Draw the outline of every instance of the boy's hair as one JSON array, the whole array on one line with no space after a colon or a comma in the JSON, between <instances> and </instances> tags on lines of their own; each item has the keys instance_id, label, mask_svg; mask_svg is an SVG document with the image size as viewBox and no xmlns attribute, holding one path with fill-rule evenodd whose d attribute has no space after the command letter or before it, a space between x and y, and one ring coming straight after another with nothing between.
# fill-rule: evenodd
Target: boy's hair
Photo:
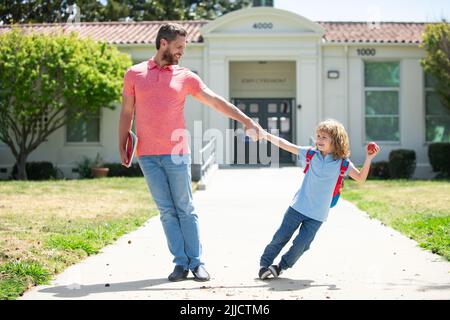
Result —
<instances>
[{"instance_id":1,"label":"boy's hair","mask_svg":"<svg viewBox=\"0 0 450 320\"><path fill-rule=\"evenodd\" d=\"M349 144L349 140L348 135L343 125L339 122L333 119L328 119L323 121L318 125L316 129L316 133L322 132L326 133L331 136L332 141L333 151L333 157L336 161L337 158L344 159L350 156Z\"/></svg>"},{"instance_id":2,"label":"boy's hair","mask_svg":"<svg viewBox=\"0 0 450 320\"><path fill-rule=\"evenodd\" d=\"M164 23L160 28L157 35L155 43L156 43L156 49L159 50L160 46L160 41L161 39L165 39L169 42L175 40L178 35L186 37L187 36L187 32L181 25L174 23Z\"/></svg>"}]
</instances>

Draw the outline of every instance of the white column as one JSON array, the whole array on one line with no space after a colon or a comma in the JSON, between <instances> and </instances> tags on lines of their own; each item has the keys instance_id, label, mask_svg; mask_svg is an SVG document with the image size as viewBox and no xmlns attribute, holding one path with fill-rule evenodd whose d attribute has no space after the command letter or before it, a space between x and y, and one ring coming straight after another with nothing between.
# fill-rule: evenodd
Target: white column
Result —
<instances>
[{"instance_id":1,"label":"white column","mask_svg":"<svg viewBox=\"0 0 450 320\"><path fill-rule=\"evenodd\" d=\"M299 58L297 61L297 104L301 104L301 109L297 109L297 143L301 145L309 145L309 138L315 134L315 128L319 121L320 113L318 85L318 58Z\"/></svg>"}]
</instances>

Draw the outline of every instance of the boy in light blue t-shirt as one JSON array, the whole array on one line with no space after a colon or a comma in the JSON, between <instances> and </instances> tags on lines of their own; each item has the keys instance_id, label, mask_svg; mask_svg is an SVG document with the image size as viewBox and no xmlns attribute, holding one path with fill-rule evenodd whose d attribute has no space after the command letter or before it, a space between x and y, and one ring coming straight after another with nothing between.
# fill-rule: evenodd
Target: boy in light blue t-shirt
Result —
<instances>
[{"instance_id":1,"label":"boy in light blue t-shirt","mask_svg":"<svg viewBox=\"0 0 450 320\"><path fill-rule=\"evenodd\" d=\"M373 149L366 147L366 159L360 172L349 159L350 153L348 136L342 124L334 120L327 120L320 123L316 129L316 147L303 147L295 145L282 138L266 133L262 137L281 148L297 155L301 161L307 160L307 153L310 149L316 153L309 160L309 166L300 189L298 190L285 214L281 225L274 235L272 240L266 247L261 257L260 262L259 278L264 280L270 276L278 277L284 269L291 268L304 252L308 250L317 232L322 224L327 218L333 196L333 192L340 174L342 159L348 159L348 167L344 174L359 182L364 182L369 172L371 161L381 149L376 144ZM300 229L289 250L282 256L278 266L272 263L300 225Z\"/></svg>"}]
</instances>

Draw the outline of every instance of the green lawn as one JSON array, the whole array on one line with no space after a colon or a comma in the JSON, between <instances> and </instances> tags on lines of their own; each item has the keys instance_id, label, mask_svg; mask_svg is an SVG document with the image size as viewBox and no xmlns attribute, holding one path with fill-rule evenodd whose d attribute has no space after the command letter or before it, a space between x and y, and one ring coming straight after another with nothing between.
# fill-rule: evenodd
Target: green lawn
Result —
<instances>
[{"instance_id":1,"label":"green lawn","mask_svg":"<svg viewBox=\"0 0 450 320\"><path fill-rule=\"evenodd\" d=\"M15 299L32 286L47 283L55 275L89 255L98 253L100 249L123 235L136 229L152 216L157 214L157 209L148 191L144 178L105 178L107 179L32 182L12 181L0 181L0 299ZM450 181L369 180L364 185L348 180L342 194L343 198L355 203L359 208L375 218L416 240L421 246L450 260Z\"/></svg>"},{"instance_id":2,"label":"green lawn","mask_svg":"<svg viewBox=\"0 0 450 320\"><path fill-rule=\"evenodd\" d=\"M98 253L101 248L111 243L119 237L136 229L152 216L158 213L143 178L106 178L91 180L48 181L40 182L6 181L0 182L0 299L15 299L33 285L45 284L55 275L89 255Z\"/></svg>"},{"instance_id":3,"label":"green lawn","mask_svg":"<svg viewBox=\"0 0 450 320\"><path fill-rule=\"evenodd\" d=\"M370 216L379 220L418 242L420 246L444 257L450 261L450 181L400 180L368 180L363 184L359 184L353 181L346 181L345 187L342 193L343 198L352 202L362 210L367 212Z\"/></svg>"}]
</instances>

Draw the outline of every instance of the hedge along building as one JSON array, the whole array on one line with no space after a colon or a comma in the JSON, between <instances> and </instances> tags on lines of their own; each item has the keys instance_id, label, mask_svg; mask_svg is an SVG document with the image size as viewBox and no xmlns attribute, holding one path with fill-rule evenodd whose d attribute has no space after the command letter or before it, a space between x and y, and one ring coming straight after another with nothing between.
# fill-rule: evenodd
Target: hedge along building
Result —
<instances>
[{"instance_id":1,"label":"hedge along building","mask_svg":"<svg viewBox=\"0 0 450 320\"><path fill-rule=\"evenodd\" d=\"M390 151L401 148L415 150L417 157L416 177L425 177L432 174L427 152L430 141L450 141L450 115L440 104L420 64L420 59L425 56L425 51L419 47L425 23L413 23L314 22L294 13L269 7L251 7L224 15L213 21L179 21L188 31L188 45L180 64L198 73L212 90L232 101L248 115L258 120L265 129L280 129L280 135L300 145L310 145L317 124L323 119L334 118L343 123L349 133L353 162L362 164L365 157L364 147L367 141L377 141L383 148L376 161L387 160ZM29 157L28 161L50 161L63 170L66 177L77 177L73 169L83 156L94 158L98 151L107 162L119 162L117 143L117 130L120 107L115 110L102 109L97 119L81 122L74 127L66 127L56 132ZM77 31L81 37L90 37L116 45L121 51L130 54L135 64L147 60L156 53L154 41L161 22L139 22L83 23L74 25L36 24L21 27L44 33L59 27ZM186 126L192 137L192 154L196 153L205 141L203 134L207 128L215 128L225 136L228 129L238 128L237 123L188 97L185 107ZM6 145L0 145L0 176L7 177L14 163L14 158ZM232 164L238 160L235 154L238 139L224 139L222 164ZM294 163L296 158L281 152L280 162ZM0 33L10 28L0 26ZM197 121L201 121L201 130L194 130L199 127ZM251 147L244 152L253 152Z\"/></svg>"}]
</instances>

